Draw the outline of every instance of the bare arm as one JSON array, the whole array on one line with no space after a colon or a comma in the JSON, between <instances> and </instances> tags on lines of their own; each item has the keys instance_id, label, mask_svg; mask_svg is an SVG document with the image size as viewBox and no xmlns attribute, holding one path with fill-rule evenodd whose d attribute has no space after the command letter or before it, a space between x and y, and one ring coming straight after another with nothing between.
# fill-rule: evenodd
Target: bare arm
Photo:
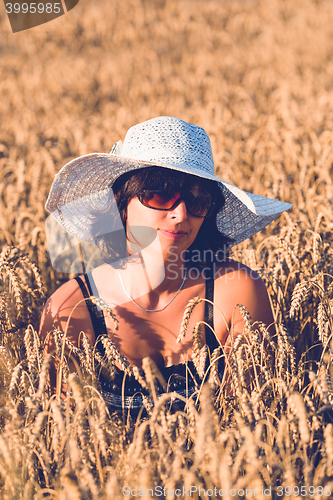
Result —
<instances>
[{"instance_id":1,"label":"bare arm","mask_svg":"<svg viewBox=\"0 0 333 500\"><path fill-rule=\"evenodd\" d=\"M51 365L50 370L50 379L52 387L56 388L57 368L59 364L59 359L56 354L53 332L56 328L64 333L69 340L76 346L79 344L80 332L84 331L93 345L95 338L89 313L82 295L80 288L75 280L71 280L60 287L48 300L43 311L40 324L39 334L44 344L44 352L53 354L54 361Z\"/></svg>"},{"instance_id":2,"label":"bare arm","mask_svg":"<svg viewBox=\"0 0 333 500\"><path fill-rule=\"evenodd\" d=\"M267 291L265 285L257 273L242 264L233 261L229 261L224 267L216 281L216 303L224 313L225 317L224 322L218 321L220 337L221 342L224 345L225 353L231 355L232 346L236 338L241 334L246 333L247 314L250 315L254 329L256 329L256 323L261 322L265 324L270 334L274 334L273 316ZM267 358L266 354L271 353L267 348L267 341L261 345L262 355L263 358ZM229 367L226 371L226 378L230 380L231 376L229 358L226 363ZM252 374L247 377L248 385L253 377L254 371L250 370ZM256 366L256 373L259 374L260 368ZM245 308L236 307L239 304ZM218 318L218 312L215 316Z\"/></svg>"}]
</instances>

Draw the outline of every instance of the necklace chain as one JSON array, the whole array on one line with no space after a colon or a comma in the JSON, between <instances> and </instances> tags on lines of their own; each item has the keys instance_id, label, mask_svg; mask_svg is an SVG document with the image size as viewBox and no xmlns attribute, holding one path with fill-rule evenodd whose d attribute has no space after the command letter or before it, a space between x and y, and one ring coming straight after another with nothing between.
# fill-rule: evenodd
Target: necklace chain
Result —
<instances>
[{"instance_id":1,"label":"necklace chain","mask_svg":"<svg viewBox=\"0 0 333 500\"><path fill-rule=\"evenodd\" d=\"M185 268L184 278L183 279L181 284L179 288L175 294L163 307L156 309L147 309L143 307L135 301L127 291L125 287L124 283L119 272L119 270L117 270L120 281L124 292L129 299L138 307L143 310L147 312L158 312L163 310L174 300L181 290L185 282L187 275L187 268Z\"/></svg>"}]
</instances>

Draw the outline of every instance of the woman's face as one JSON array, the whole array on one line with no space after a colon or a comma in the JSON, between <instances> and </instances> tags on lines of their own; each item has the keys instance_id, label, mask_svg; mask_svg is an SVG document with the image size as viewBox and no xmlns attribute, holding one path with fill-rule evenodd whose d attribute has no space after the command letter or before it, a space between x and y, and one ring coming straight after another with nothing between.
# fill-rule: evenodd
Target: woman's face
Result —
<instances>
[{"instance_id":1,"label":"woman's face","mask_svg":"<svg viewBox=\"0 0 333 500\"><path fill-rule=\"evenodd\" d=\"M179 254L189 248L194 241L202 224L204 219L190 215L183 200L173 210L165 211L155 210L143 205L136 196L129 203L127 207L127 237L131 248L137 252L140 247L145 248L154 240L159 243L158 247L162 253L164 259L171 255ZM138 246L132 247L133 241Z\"/></svg>"}]
</instances>

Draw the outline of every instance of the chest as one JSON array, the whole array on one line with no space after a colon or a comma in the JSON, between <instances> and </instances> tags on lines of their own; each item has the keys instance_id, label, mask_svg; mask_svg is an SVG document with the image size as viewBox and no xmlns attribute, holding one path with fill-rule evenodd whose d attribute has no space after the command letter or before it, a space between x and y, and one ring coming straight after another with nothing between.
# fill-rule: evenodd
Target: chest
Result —
<instances>
[{"instance_id":1,"label":"chest","mask_svg":"<svg viewBox=\"0 0 333 500\"><path fill-rule=\"evenodd\" d=\"M117 346L121 353L127 357L129 361L140 366L143 358L148 356L152 358L158 366L168 366L189 361L191 357L193 341L193 331L197 323L205 321L205 305L203 301L197 304L191 312L186 312L187 305L193 296L205 297L205 286L200 284L196 289L183 290L179 296L162 311L154 312L144 311L131 302L116 307L115 311L119 324L118 330L114 332L112 319L106 318L108 333ZM185 337L181 342L177 342L182 326L186 325ZM184 314L188 320L184 324ZM205 343L204 330L202 342Z\"/></svg>"}]
</instances>

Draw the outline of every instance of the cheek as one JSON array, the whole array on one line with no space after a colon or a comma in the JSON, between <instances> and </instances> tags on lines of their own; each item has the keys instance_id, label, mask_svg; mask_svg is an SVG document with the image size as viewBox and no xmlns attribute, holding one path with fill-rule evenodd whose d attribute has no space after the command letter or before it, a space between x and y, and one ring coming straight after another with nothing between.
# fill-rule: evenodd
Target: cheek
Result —
<instances>
[{"instance_id":1,"label":"cheek","mask_svg":"<svg viewBox=\"0 0 333 500\"><path fill-rule=\"evenodd\" d=\"M127 219L126 223L127 231L131 230L138 226L149 226L149 218L145 212L144 208L136 197L129 202L127 209Z\"/></svg>"},{"instance_id":2,"label":"cheek","mask_svg":"<svg viewBox=\"0 0 333 500\"><path fill-rule=\"evenodd\" d=\"M137 253L148 246L156 239L157 231L152 226L147 210L137 199L134 199L129 202L127 209L127 219L126 226L127 238L131 253Z\"/></svg>"},{"instance_id":3,"label":"cheek","mask_svg":"<svg viewBox=\"0 0 333 500\"><path fill-rule=\"evenodd\" d=\"M195 227L195 232L197 237L197 235L202 226L204 221L203 219L199 219Z\"/></svg>"},{"instance_id":4,"label":"cheek","mask_svg":"<svg viewBox=\"0 0 333 500\"><path fill-rule=\"evenodd\" d=\"M197 237L200 229L203 223L203 221L204 220L200 219L201 220L195 219L195 222L192 224L190 241L189 241L188 245L192 245L195 240Z\"/></svg>"},{"instance_id":5,"label":"cheek","mask_svg":"<svg viewBox=\"0 0 333 500\"><path fill-rule=\"evenodd\" d=\"M135 208L135 199L131 199L127 206L127 213L126 211L127 218L126 223L127 227L135 224L136 220L137 209L136 211Z\"/></svg>"}]
</instances>

